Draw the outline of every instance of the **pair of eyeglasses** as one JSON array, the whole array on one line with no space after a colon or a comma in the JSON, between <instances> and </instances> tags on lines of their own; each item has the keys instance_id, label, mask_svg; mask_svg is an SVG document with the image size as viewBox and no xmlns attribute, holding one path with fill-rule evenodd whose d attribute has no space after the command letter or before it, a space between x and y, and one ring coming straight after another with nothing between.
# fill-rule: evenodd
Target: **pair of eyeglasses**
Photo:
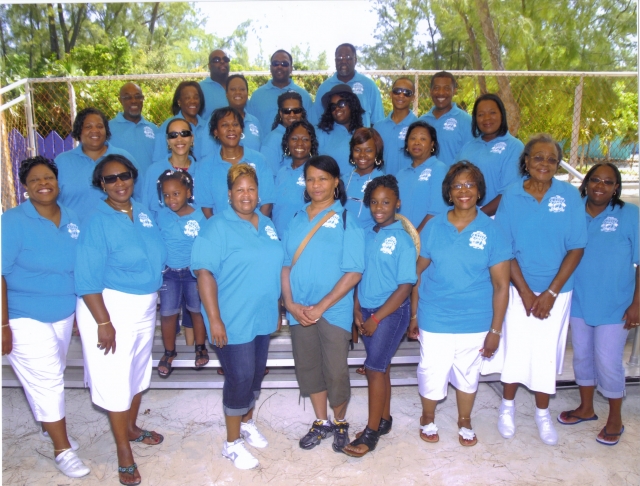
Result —
<instances>
[{"instance_id":1,"label":"pair of eyeglasses","mask_svg":"<svg viewBox=\"0 0 640 486\"><path fill-rule=\"evenodd\" d=\"M231 59L229 57L225 56L222 57L216 56L209 59L209 63L211 63L216 64L221 62L228 63L229 63Z\"/></svg>"},{"instance_id":2,"label":"pair of eyeglasses","mask_svg":"<svg viewBox=\"0 0 640 486\"><path fill-rule=\"evenodd\" d=\"M347 55L349 56L337 56L335 57L335 61L350 61L354 59L354 56L353 56Z\"/></svg>"},{"instance_id":3,"label":"pair of eyeglasses","mask_svg":"<svg viewBox=\"0 0 640 486\"><path fill-rule=\"evenodd\" d=\"M272 60L271 62L271 66L273 67L277 67L281 66L287 68L285 67L289 67L291 65L289 61L282 61Z\"/></svg>"},{"instance_id":4,"label":"pair of eyeglasses","mask_svg":"<svg viewBox=\"0 0 640 486\"><path fill-rule=\"evenodd\" d=\"M302 113L303 112L303 108L283 108L280 110L282 114L287 115L293 114L297 115Z\"/></svg>"},{"instance_id":5,"label":"pair of eyeglasses","mask_svg":"<svg viewBox=\"0 0 640 486\"><path fill-rule=\"evenodd\" d=\"M181 131L174 131L167 133L166 138L169 139L175 139L179 137L185 138L193 136L192 135L192 131L190 130L185 130Z\"/></svg>"},{"instance_id":6,"label":"pair of eyeglasses","mask_svg":"<svg viewBox=\"0 0 640 486\"><path fill-rule=\"evenodd\" d=\"M589 182L593 183L594 185L597 184L602 183L606 186L610 187L616 184L616 181L610 180L601 179L597 177L591 177L589 178Z\"/></svg>"},{"instance_id":7,"label":"pair of eyeglasses","mask_svg":"<svg viewBox=\"0 0 640 486\"><path fill-rule=\"evenodd\" d=\"M142 101L145 99L145 96L141 94L138 94L133 96L127 95L120 97L119 99L124 102L130 102L131 100Z\"/></svg>"},{"instance_id":8,"label":"pair of eyeglasses","mask_svg":"<svg viewBox=\"0 0 640 486\"><path fill-rule=\"evenodd\" d=\"M412 90L403 88L394 88L392 91L393 94L398 95L403 95L406 97L412 97L414 93Z\"/></svg>"},{"instance_id":9,"label":"pair of eyeglasses","mask_svg":"<svg viewBox=\"0 0 640 486\"><path fill-rule=\"evenodd\" d=\"M133 175L131 171L126 171L128 172L123 172L118 174L105 176L102 177L102 182L105 184L113 184L119 179L123 182L132 179Z\"/></svg>"},{"instance_id":10,"label":"pair of eyeglasses","mask_svg":"<svg viewBox=\"0 0 640 486\"><path fill-rule=\"evenodd\" d=\"M330 103L329 106L331 112L332 112L339 108L343 108L347 106L348 106L348 102L346 100L342 99L335 103Z\"/></svg>"},{"instance_id":11,"label":"pair of eyeglasses","mask_svg":"<svg viewBox=\"0 0 640 486\"><path fill-rule=\"evenodd\" d=\"M451 189L456 190L460 190L463 188L467 189L471 189L477 186L477 182L466 182L459 184L455 184L451 186Z\"/></svg>"},{"instance_id":12,"label":"pair of eyeglasses","mask_svg":"<svg viewBox=\"0 0 640 486\"><path fill-rule=\"evenodd\" d=\"M530 159L533 160L536 164L540 164L546 160L548 162L552 165L558 165L558 161L559 160L554 157L546 157L543 155L535 155Z\"/></svg>"}]
</instances>

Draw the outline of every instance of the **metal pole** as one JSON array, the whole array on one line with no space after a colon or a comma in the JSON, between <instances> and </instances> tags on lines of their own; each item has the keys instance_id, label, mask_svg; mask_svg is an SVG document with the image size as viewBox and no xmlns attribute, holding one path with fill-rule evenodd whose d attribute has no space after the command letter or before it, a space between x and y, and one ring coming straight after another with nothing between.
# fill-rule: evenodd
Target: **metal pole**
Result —
<instances>
[{"instance_id":1,"label":"metal pole","mask_svg":"<svg viewBox=\"0 0 640 486\"><path fill-rule=\"evenodd\" d=\"M569 165L574 168L577 167L579 145L579 141L581 114L582 97L583 93L584 77L581 76L578 84L575 90L572 129L571 144L569 160ZM573 180L573 176L570 172L569 177L569 181Z\"/></svg>"},{"instance_id":2,"label":"metal pole","mask_svg":"<svg viewBox=\"0 0 640 486\"><path fill-rule=\"evenodd\" d=\"M67 81L68 90L69 94L70 118L70 125L72 128L77 114L77 109L75 91L73 85L71 81ZM74 147L77 147L78 141L74 139L73 142Z\"/></svg>"},{"instance_id":3,"label":"metal pole","mask_svg":"<svg viewBox=\"0 0 640 486\"><path fill-rule=\"evenodd\" d=\"M27 135L28 145L27 150L30 157L37 155L36 136L35 137L36 127L34 120L32 105L32 87L31 82L27 82L25 86L25 110L27 125Z\"/></svg>"},{"instance_id":4,"label":"metal pole","mask_svg":"<svg viewBox=\"0 0 640 486\"><path fill-rule=\"evenodd\" d=\"M420 78L418 74L414 75L415 94L414 92L413 111L416 116L420 115L419 114L419 80Z\"/></svg>"}]
</instances>

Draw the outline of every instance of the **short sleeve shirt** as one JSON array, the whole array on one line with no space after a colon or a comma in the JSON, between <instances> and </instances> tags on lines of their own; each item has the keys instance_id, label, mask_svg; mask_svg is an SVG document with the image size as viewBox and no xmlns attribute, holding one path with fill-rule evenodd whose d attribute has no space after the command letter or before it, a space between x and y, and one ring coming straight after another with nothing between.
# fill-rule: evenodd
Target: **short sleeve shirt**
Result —
<instances>
[{"instance_id":1,"label":"short sleeve shirt","mask_svg":"<svg viewBox=\"0 0 640 486\"><path fill-rule=\"evenodd\" d=\"M301 95L303 106L308 113L312 106L312 101L308 92L303 88L292 81L284 88L280 88L274 85L271 79L253 92L247 104L246 110L258 119L263 136L267 135L270 131L278 111L277 99L282 94L291 91L297 92Z\"/></svg>"},{"instance_id":2,"label":"short sleeve shirt","mask_svg":"<svg viewBox=\"0 0 640 486\"><path fill-rule=\"evenodd\" d=\"M191 260L191 254L194 241L206 219L200 208L195 205L193 213L181 216L164 205L159 212L157 218L158 226L167 251L167 257L166 266L176 269L189 267Z\"/></svg>"},{"instance_id":3,"label":"short sleeve shirt","mask_svg":"<svg viewBox=\"0 0 640 486\"><path fill-rule=\"evenodd\" d=\"M434 107L427 113L423 115L420 119L428 123L436 129L437 137L439 147L438 158L448 167L452 166L457 155L465 144L472 141L474 138L471 131L471 116L465 111L459 108L456 103L452 103L452 107L450 111L437 118L433 115Z\"/></svg>"},{"instance_id":4,"label":"short sleeve shirt","mask_svg":"<svg viewBox=\"0 0 640 486\"><path fill-rule=\"evenodd\" d=\"M209 132L208 120L198 115L196 125L189 123L194 137L193 141L194 145L192 151L197 161L201 160L215 151L216 145ZM158 134L154 150L153 162L162 161L166 159L169 153L166 137L166 130L168 122L175 118L185 119L180 111L176 116L165 120L158 130Z\"/></svg>"},{"instance_id":5,"label":"short sleeve shirt","mask_svg":"<svg viewBox=\"0 0 640 486\"><path fill-rule=\"evenodd\" d=\"M282 236L296 212L302 209L305 204L304 199L304 192L306 188L304 173L304 164L294 170L291 166L291 159L287 158L277 174L275 185L275 198L272 213L272 218L277 230L278 234Z\"/></svg>"},{"instance_id":6,"label":"short sleeve shirt","mask_svg":"<svg viewBox=\"0 0 640 486\"><path fill-rule=\"evenodd\" d=\"M354 167L349 163L350 149L349 145L352 135L343 125L335 123L332 131L326 133L324 130L316 129L316 133L319 145L318 152L321 155L328 155L335 159L340 169L341 174L348 174Z\"/></svg>"},{"instance_id":7,"label":"short sleeve shirt","mask_svg":"<svg viewBox=\"0 0 640 486\"><path fill-rule=\"evenodd\" d=\"M117 147L124 149L134 157L139 165L140 177L144 174L152 162L155 145L155 140L158 129L156 125L142 117L138 123L127 120L120 111L115 118L109 121L109 126L111 133L111 137L110 142Z\"/></svg>"},{"instance_id":8,"label":"short sleeve shirt","mask_svg":"<svg viewBox=\"0 0 640 486\"><path fill-rule=\"evenodd\" d=\"M285 127L280 123L274 130L270 131L262 141L260 151L264 156L266 161L273 173L277 175L283 163L284 157L282 149L282 140L285 133Z\"/></svg>"},{"instance_id":9,"label":"short sleeve shirt","mask_svg":"<svg viewBox=\"0 0 640 486\"><path fill-rule=\"evenodd\" d=\"M385 174L380 170L375 168L371 173L360 176L352 167L352 171L342 175L342 179L347 193L347 201L344 207L349 210L349 214L355 216L359 224L365 229L372 227L375 223L371 215L370 209L364 205L364 192L368 184L375 178Z\"/></svg>"},{"instance_id":10,"label":"short sleeve shirt","mask_svg":"<svg viewBox=\"0 0 640 486\"><path fill-rule=\"evenodd\" d=\"M247 112L245 112L243 135L243 137L240 143L243 146L256 151L260 151L261 145L262 131L258 119L254 116Z\"/></svg>"},{"instance_id":11,"label":"short sleeve shirt","mask_svg":"<svg viewBox=\"0 0 640 486\"><path fill-rule=\"evenodd\" d=\"M215 109L228 106L228 101L226 95L226 91L225 87L208 77L199 82L204 95L205 101L205 109L201 117L208 123L209 120L212 114Z\"/></svg>"},{"instance_id":12,"label":"short sleeve shirt","mask_svg":"<svg viewBox=\"0 0 640 486\"><path fill-rule=\"evenodd\" d=\"M384 156L384 165L383 169L386 174L396 175L402 169L410 166L412 162L411 158L404 152L404 148L405 140L409 125L418 120L417 116L413 112L409 112L409 114L400 122L396 124L391 118L392 112L385 118L375 123L374 127L379 133L384 143L383 158Z\"/></svg>"}]
</instances>

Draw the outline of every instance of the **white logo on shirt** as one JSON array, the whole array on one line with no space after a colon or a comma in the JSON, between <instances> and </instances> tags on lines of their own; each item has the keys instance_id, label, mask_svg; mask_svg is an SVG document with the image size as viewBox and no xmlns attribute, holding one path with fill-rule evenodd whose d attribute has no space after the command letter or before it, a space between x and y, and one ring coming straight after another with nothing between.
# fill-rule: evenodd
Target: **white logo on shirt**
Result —
<instances>
[{"instance_id":1,"label":"white logo on shirt","mask_svg":"<svg viewBox=\"0 0 640 486\"><path fill-rule=\"evenodd\" d=\"M612 216L608 216L610 217L605 218L601 226L601 231L604 232L615 232L618 226L618 219Z\"/></svg>"},{"instance_id":2,"label":"white logo on shirt","mask_svg":"<svg viewBox=\"0 0 640 486\"><path fill-rule=\"evenodd\" d=\"M78 238L80 231L77 225L73 223L68 223L67 225L67 229L72 239L78 239Z\"/></svg>"},{"instance_id":3,"label":"white logo on shirt","mask_svg":"<svg viewBox=\"0 0 640 486\"><path fill-rule=\"evenodd\" d=\"M357 95L359 94L363 94L364 90L364 86L359 82L357 82L353 84L352 89L353 93Z\"/></svg>"},{"instance_id":4,"label":"white logo on shirt","mask_svg":"<svg viewBox=\"0 0 640 486\"><path fill-rule=\"evenodd\" d=\"M404 127L399 133L398 138L399 139L401 140L405 140L408 129L408 127Z\"/></svg>"},{"instance_id":5,"label":"white logo on shirt","mask_svg":"<svg viewBox=\"0 0 640 486\"><path fill-rule=\"evenodd\" d=\"M481 231L474 231L471 235L469 242L469 246L473 248L483 250L486 244L487 239L486 234Z\"/></svg>"},{"instance_id":6,"label":"white logo on shirt","mask_svg":"<svg viewBox=\"0 0 640 486\"><path fill-rule=\"evenodd\" d=\"M303 174L300 174L299 178L297 179L296 184L300 186L304 186L306 185L305 180Z\"/></svg>"},{"instance_id":7,"label":"white logo on shirt","mask_svg":"<svg viewBox=\"0 0 640 486\"><path fill-rule=\"evenodd\" d=\"M396 237L392 236L385 239L381 246L380 251L386 254L387 254L391 255L395 249L396 247L397 242Z\"/></svg>"},{"instance_id":8,"label":"white logo on shirt","mask_svg":"<svg viewBox=\"0 0 640 486\"><path fill-rule=\"evenodd\" d=\"M254 163L250 162L249 162L246 164L250 166L255 169L256 169L256 165Z\"/></svg>"},{"instance_id":9,"label":"white logo on shirt","mask_svg":"<svg viewBox=\"0 0 640 486\"><path fill-rule=\"evenodd\" d=\"M557 195L550 198L548 203L549 211L555 213L560 212L564 212L566 206L564 198L558 195Z\"/></svg>"},{"instance_id":10,"label":"white logo on shirt","mask_svg":"<svg viewBox=\"0 0 640 486\"><path fill-rule=\"evenodd\" d=\"M276 231L272 227L267 225L266 227L265 225L265 231L268 236L273 240L278 240L278 237Z\"/></svg>"},{"instance_id":11,"label":"white logo on shirt","mask_svg":"<svg viewBox=\"0 0 640 486\"><path fill-rule=\"evenodd\" d=\"M371 181L371 179L370 179L366 181L365 181L361 189L361 192L364 193L367 186Z\"/></svg>"},{"instance_id":12,"label":"white logo on shirt","mask_svg":"<svg viewBox=\"0 0 640 486\"><path fill-rule=\"evenodd\" d=\"M444 122L443 127L444 130L453 131L456 129L457 125L457 120L454 118L449 118Z\"/></svg>"},{"instance_id":13,"label":"white logo on shirt","mask_svg":"<svg viewBox=\"0 0 640 486\"><path fill-rule=\"evenodd\" d=\"M253 124L249 124L249 129L251 133L255 136L259 136L259 131L258 127L257 127Z\"/></svg>"},{"instance_id":14,"label":"white logo on shirt","mask_svg":"<svg viewBox=\"0 0 640 486\"><path fill-rule=\"evenodd\" d=\"M153 227L153 224L149 216L142 212L140 212L138 216L139 218L140 223L145 227Z\"/></svg>"},{"instance_id":15,"label":"white logo on shirt","mask_svg":"<svg viewBox=\"0 0 640 486\"><path fill-rule=\"evenodd\" d=\"M193 220L189 220L186 224L184 228L184 234L190 237L194 238L199 235L198 234L200 229L200 227L197 221Z\"/></svg>"},{"instance_id":16,"label":"white logo on shirt","mask_svg":"<svg viewBox=\"0 0 640 486\"><path fill-rule=\"evenodd\" d=\"M147 138L154 139L155 139L155 134L150 126L145 126L143 130L144 134Z\"/></svg>"},{"instance_id":17,"label":"white logo on shirt","mask_svg":"<svg viewBox=\"0 0 640 486\"><path fill-rule=\"evenodd\" d=\"M490 152L493 153L501 154L507 147L507 144L504 142L497 142L492 148Z\"/></svg>"},{"instance_id":18,"label":"white logo on shirt","mask_svg":"<svg viewBox=\"0 0 640 486\"><path fill-rule=\"evenodd\" d=\"M339 214L335 214L325 222L322 226L328 228L335 228L337 225L339 221Z\"/></svg>"},{"instance_id":19,"label":"white logo on shirt","mask_svg":"<svg viewBox=\"0 0 640 486\"><path fill-rule=\"evenodd\" d=\"M419 181L427 181L430 179L432 171L430 168L425 168L420 174L418 178Z\"/></svg>"}]
</instances>

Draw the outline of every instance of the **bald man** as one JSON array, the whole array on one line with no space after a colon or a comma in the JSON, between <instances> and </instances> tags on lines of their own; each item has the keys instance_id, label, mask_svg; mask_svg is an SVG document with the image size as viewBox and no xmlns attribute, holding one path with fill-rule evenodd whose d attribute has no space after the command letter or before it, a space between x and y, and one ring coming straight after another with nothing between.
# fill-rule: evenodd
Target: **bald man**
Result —
<instances>
[{"instance_id":1,"label":"bald man","mask_svg":"<svg viewBox=\"0 0 640 486\"><path fill-rule=\"evenodd\" d=\"M228 106L228 101L226 95L226 85L230 70L230 59L223 50L218 49L210 52L208 63L210 73L210 77L202 80L200 84L205 97L205 110L202 117L208 122L213 111L218 108Z\"/></svg>"},{"instance_id":2,"label":"bald man","mask_svg":"<svg viewBox=\"0 0 640 486\"><path fill-rule=\"evenodd\" d=\"M120 88L119 98L123 111L118 113L115 118L109 121L111 136L109 143L130 153L137 162L142 176L151 164L152 159L158 127L144 118L142 114L144 99L141 89L136 83L128 82Z\"/></svg>"}]
</instances>

